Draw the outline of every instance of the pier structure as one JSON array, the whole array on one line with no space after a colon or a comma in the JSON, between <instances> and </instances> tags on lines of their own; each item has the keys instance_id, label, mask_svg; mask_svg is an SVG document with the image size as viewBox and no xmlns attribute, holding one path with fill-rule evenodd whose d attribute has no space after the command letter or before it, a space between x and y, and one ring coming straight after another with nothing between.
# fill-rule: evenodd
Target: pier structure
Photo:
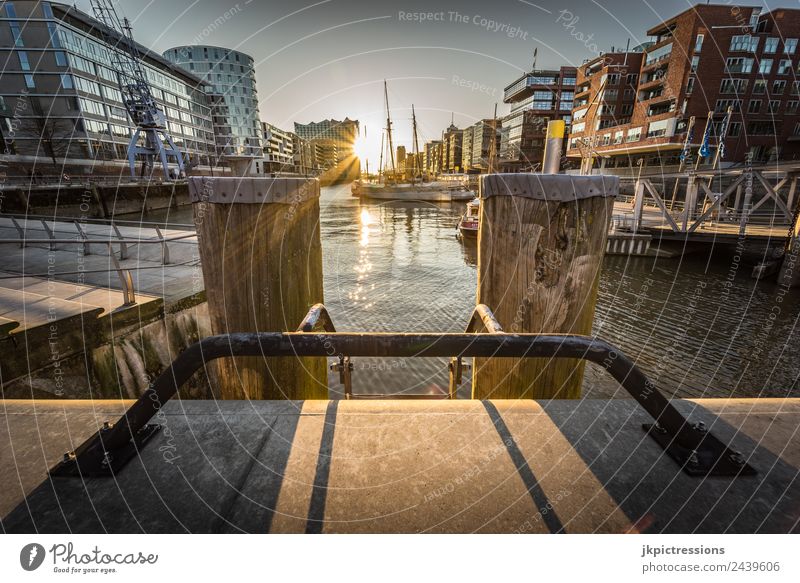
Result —
<instances>
[{"instance_id":1,"label":"pier structure","mask_svg":"<svg viewBox=\"0 0 800 583\"><path fill-rule=\"evenodd\" d=\"M786 238L798 203L797 183L800 176L800 163L777 163L765 166L737 166L719 170L647 175L621 179L632 185L633 197L629 200L632 232L653 232L663 239L694 241L706 241L711 237L734 239L741 237L778 239L779 242Z\"/></svg>"}]
</instances>

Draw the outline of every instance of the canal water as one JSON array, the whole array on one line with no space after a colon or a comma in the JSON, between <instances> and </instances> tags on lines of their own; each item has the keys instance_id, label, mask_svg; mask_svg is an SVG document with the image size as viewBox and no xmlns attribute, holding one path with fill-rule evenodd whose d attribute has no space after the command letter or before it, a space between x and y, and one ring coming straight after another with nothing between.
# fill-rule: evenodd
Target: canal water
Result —
<instances>
[{"instance_id":1,"label":"canal water","mask_svg":"<svg viewBox=\"0 0 800 583\"><path fill-rule=\"evenodd\" d=\"M605 257L593 333L622 349L666 393L684 397L800 396L797 386L800 367L797 324L800 313L800 293L785 293L773 282L756 282L750 278L751 266L732 251L717 252L710 258L702 253L673 259ZM338 331L425 332L462 332L475 304L477 253L475 242L461 242L456 236L456 225L464 205L360 201L350 195L349 185L322 188L321 211L325 301ZM359 359L354 359L353 385L357 393L438 393L447 389L447 362L443 359ZM600 368L588 365L583 392L588 397L624 397L628 394ZM191 210L182 209L169 215L170 222L191 223ZM329 377L332 393L341 391L337 377ZM467 378L458 395L467 398L471 389Z\"/></svg>"}]
</instances>

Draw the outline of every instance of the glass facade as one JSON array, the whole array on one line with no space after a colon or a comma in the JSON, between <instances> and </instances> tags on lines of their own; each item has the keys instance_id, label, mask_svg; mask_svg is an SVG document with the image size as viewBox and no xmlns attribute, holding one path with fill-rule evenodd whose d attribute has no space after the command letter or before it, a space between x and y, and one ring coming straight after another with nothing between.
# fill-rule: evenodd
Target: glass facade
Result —
<instances>
[{"instance_id":1,"label":"glass facade","mask_svg":"<svg viewBox=\"0 0 800 583\"><path fill-rule=\"evenodd\" d=\"M28 101L28 106L15 129L13 151L18 154L44 156L54 159L85 159L126 161L128 142L136 126L128 118L119 87L119 78L112 61L113 51L102 38L95 36L89 16L69 6L45 2L25 1L4 4L5 10L0 13L0 59L4 68L2 97L5 102ZM166 115L169 131L190 166L210 164L214 153L214 137L209 96L200 81L158 57L146 58L143 67L157 102ZM43 152L41 143L46 133L49 152ZM14 36L14 43L2 43L4 35ZM20 33L14 31L20 21L25 24Z\"/></svg>"},{"instance_id":2,"label":"glass facade","mask_svg":"<svg viewBox=\"0 0 800 583\"><path fill-rule=\"evenodd\" d=\"M219 154L252 156L259 157L263 155L262 146L262 133L253 60L250 56L235 50L212 46L193 45L176 47L168 50L163 54L166 59L208 83L208 90L215 102L214 123Z\"/></svg>"}]
</instances>

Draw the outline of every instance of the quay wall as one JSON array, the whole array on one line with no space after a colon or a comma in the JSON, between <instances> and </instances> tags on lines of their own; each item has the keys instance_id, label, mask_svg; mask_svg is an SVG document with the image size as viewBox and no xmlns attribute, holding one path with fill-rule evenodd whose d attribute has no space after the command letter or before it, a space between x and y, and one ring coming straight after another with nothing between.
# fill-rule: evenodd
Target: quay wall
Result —
<instances>
[{"instance_id":1,"label":"quay wall","mask_svg":"<svg viewBox=\"0 0 800 583\"><path fill-rule=\"evenodd\" d=\"M0 350L10 358L3 358L3 398L96 398L106 399L113 398L136 399L147 387L149 382L159 374L188 346L211 333L207 304L203 294L197 294L196 301L190 298L176 305L124 321L113 321L108 316L58 322L58 337L48 339L48 325L26 332L24 338L13 341L9 338L0 341ZM212 396L207 375L199 374L181 391L184 398L207 398Z\"/></svg>"}]
</instances>

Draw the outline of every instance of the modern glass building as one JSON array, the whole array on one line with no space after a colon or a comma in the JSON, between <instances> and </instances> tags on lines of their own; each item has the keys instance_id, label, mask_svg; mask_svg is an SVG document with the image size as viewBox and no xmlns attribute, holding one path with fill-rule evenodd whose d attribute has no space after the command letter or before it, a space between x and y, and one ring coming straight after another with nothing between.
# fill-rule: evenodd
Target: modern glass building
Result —
<instances>
[{"instance_id":1,"label":"modern glass building","mask_svg":"<svg viewBox=\"0 0 800 583\"><path fill-rule=\"evenodd\" d=\"M89 15L65 4L34 1L7 1L0 4L0 64L2 71L0 90L0 140L9 166L51 165L60 171L108 172L127 167L127 148L134 126L128 118L119 89L118 73L113 68L110 48L99 31L102 26ZM213 163L215 141L213 132L211 104L205 83L139 44L144 70L153 89L154 96L165 113L170 133L183 153L190 168Z\"/></svg>"},{"instance_id":2,"label":"modern glass building","mask_svg":"<svg viewBox=\"0 0 800 583\"><path fill-rule=\"evenodd\" d=\"M164 52L163 56L171 62L183 68L190 73L203 79L208 85L208 90L217 104L215 109L214 130L217 137L218 154L223 155L250 156L259 157L263 156L262 145L262 129L259 111L253 57L238 51L214 46L191 45L174 47Z\"/></svg>"}]
</instances>

